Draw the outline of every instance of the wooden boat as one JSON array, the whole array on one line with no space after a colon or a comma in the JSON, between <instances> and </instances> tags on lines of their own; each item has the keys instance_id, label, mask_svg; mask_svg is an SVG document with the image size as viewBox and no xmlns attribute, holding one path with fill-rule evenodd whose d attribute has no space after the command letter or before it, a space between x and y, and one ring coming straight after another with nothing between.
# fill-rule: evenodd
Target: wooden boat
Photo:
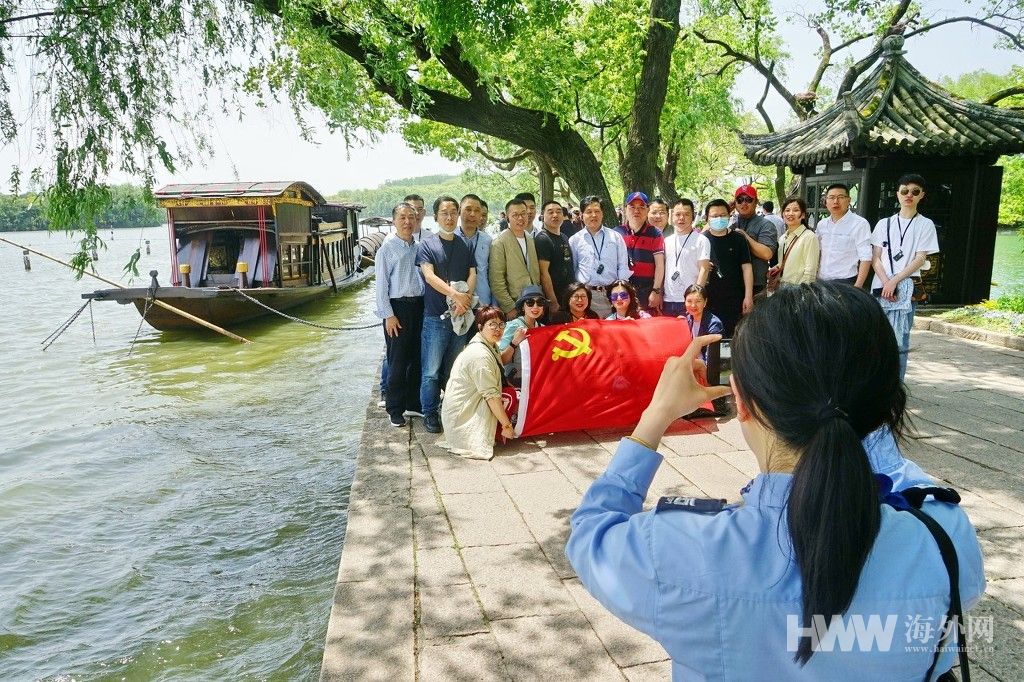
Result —
<instances>
[{"instance_id":1,"label":"wooden boat","mask_svg":"<svg viewBox=\"0 0 1024 682\"><path fill-rule=\"evenodd\" d=\"M150 287L97 290L82 297L135 305L148 324L159 330L199 329L199 325L157 306L147 305L151 296L222 327L290 309L363 280L371 273L372 260L380 241L372 234L359 238L358 214L363 205L327 202L314 188L303 182L171 184L153 193L167 213L168 236L171 247L171 286L160 285L154 270Z\"/></svg>"}]
</instances>

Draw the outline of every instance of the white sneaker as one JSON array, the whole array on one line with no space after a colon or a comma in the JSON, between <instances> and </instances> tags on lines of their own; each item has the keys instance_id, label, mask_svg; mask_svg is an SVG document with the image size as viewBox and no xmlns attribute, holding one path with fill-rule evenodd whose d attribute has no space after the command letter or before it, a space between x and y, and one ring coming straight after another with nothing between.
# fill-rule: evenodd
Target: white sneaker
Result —
<instances>
[{"instance_id":1,"label":"white sneaker","mask_svg":"<svg viewBox=\"0 0 1024 682\"><path fill-rule=\"evenodd\" d=\"M386 400L383 399L379 401L378 400L377 407L382 408L386 407Z\"/></svg>"},{"instance_id":2,"label":"white sneaker","mask_svg":"<svg viewBox=\"0 0 1024 682\"><path fill-rule=\"evenodd\" d=\"M406 410L402 413L404 417L416 417L423 418L424 416L423 412L410 410Z\"/></svg>"}]
</instances>

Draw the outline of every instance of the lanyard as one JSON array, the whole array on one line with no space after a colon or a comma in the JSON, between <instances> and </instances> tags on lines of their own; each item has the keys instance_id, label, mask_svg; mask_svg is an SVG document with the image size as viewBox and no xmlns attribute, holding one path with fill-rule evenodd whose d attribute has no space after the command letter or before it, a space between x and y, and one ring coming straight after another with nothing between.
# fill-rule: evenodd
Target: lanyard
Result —
<instances>
[{"instance_id":1,"label":"lanyard","mask_svg":"<svg viewBox=\"0 0 1024 682\"><path fill-rule=\"evenodd\" d=\"M678 248L675 259L675 270L679 272L679 262L681 255L685 249L689 239L693 235L694 231L691 227L691 231L687 235L682 245ZM678 235L676 235L676 240L678 243Z\"/></svg>"},{"instance_id":2,"label":"lanyard","mask_svg":"<svg viewBox=\"0 0 1024 682\"><path fill-rule=\"evenodd\" d=\"M700 325L698 324L696 330L694 327L695 318L691 315L687 317L689 317L689 326L691 333L691 338L696 339L698 335Z\"/></svg>"},{"instance_id":3,"label":"lanyard","mask_svg":"<svg viewBox=\"0 0 1024 682\"><path fill-rule=\"evenodd\" d=\"M900 221L899 216L896 216L898 230L900 230L901 243L899 244L902 250L905 236L909 230L917 214L913 215L904 230L901 225Z\"/></svg>"},{"instance_id":4,"label":"lanyard","mask_svg":"<svg viewBox=\"0 0 1024 682\"><path fill-rule=\"evenodd\" d=\"M528 240L524 235L524 240L521 245L517 237L516 242L517 249L523 258L530 284L535 284L531 275L529 265L527 254L529 244Z\"/></svg>"},{"instance_id":5,"label":"lanyard","mask_svg":"<svg viewBox=\"0 0 1024 682\"><path fill-rule=\"evenodd\" d=\"M589 233L595 252L596 252L598 261L600 262L602 257L603 249L606 240L606 236L604 232L604 228L602 226L601 231L602 237L602 241L600 249L597 246L593 233Z\"/></svg>"}]
</instances>

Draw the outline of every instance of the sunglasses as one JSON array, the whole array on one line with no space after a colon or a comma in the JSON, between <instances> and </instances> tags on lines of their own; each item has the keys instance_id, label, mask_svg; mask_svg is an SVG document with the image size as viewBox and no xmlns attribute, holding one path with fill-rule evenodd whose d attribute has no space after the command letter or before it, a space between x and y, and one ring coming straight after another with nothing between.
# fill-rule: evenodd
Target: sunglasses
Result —
<instances>
[{"instance_id":1,"label":"sunglasses","mask_svg":"<svg viewBox=\"0 0 1024 682\"><path fill-rule=\"evenodd\" d=\"M755 201L753 198L745 195L741 195L735 199L737 204L748 203L754 203Z\"/></svg>"},{"instance_id":2,"label":"sunglasses","mask_svg":"<svg viewBox=\"0 0 1024 682\"><path fill-rule=\"evenodd\" d=\"M922 194L922 190L918 188L914 188L912 189L904 187L899 190L899 194L902 196L907 196L909 193L916 197Z\"/></svg>"},{"instance_id":3,"label":"sunglasses","mask_svg":"<svg viewBox=\"0 0 1024 682\"><path fill-rule=\"evenodd\" d=\"M524 305L530 307L543 306L547 304L547 300L543 298L529 298L524 300Z\"/></svg>"},{"instance_id":4,"label":"sunglasses","mask_svg":"<svg viewBox=\"0 0 1024 682\"><path fill-rule=\"evenodd\" d=\"M629 292L622 291L624 292L616 292L609 294L610 301L625 301L630 299L630 295Z\"/></svg>"}]
</instances>

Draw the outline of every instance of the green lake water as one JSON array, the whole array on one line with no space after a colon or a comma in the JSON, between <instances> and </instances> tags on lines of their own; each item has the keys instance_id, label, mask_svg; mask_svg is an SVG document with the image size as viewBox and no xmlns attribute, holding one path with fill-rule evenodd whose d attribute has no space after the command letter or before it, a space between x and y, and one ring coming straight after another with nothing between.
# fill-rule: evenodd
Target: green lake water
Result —
<instances>
[{"instance_id":1,"label":"green lake water","mask_svg":"<svg viewBox=\"0 0 1024 682\"><path fill-rule=\"evenodd\" d=\"M81 305L80 293L105 286L85 280L76 283L65 269L33 255L31 273L23 270L21 252L0 243L0 559L0 680L310 680L318 675L363 415L383 347L380 331L336 333L291 324L261 323L238 330L256 342L246 347L216 336L159 333L144 325L133 355L127 353L140 319L133 307L94 303L95 346L87 312L45 353L39 343ZM152 240L152 256L143 256L139 270L157 269L167 282L166 231L153 229L118 231L98 264L101 272L116 279L122 265L143 237ZM300 316L333 326L370 318L373 288L370 284L297 311ZM993 280L1004 288L1024 283L1024 256L1015 233L999 234ZM72 252L71 241L62 234L9 233L4 236L62 257Z\"/></svg>"},{"instance_id":2,"label":"green lake water","mask_svg":"<svg viewBox=\"0 0 1024 682\"><path fill-rule=\"evenodd\" d=\"M992 286L990 298L996 298L1002 294L1009 293L1012 289L1024 287L1024 242L1015 230L1005 230L997 233L996 246L993 265Z\"/></svg>"},{"instance_id":3,"label":"green lake water","mask_svg":"<svg viewBox=\"0 0 1024 682\"><path fill-rule=\"evenodd\" d=\"M214 335L159 333L144 325L132 355L127 352L140 320L133 306L94 303L95 346L88 311L45 353L39 343L80 306L80 293L107 286L87 279L77 283L66 269L33 255L31 272L24 272L20 250L0 245L0 680L314 679L318 676L363 416L383 346L380 330L337 333L286 323L260 323L238 329L255 343L245 346ZM167 282L167 236L163 227L118 231L98 262L100 273L118 280L121 266L143 237L152 240L152 257L143 255L140 270L158 269ZM372 318L372 283L298 310L297 315L326 324L342 325ZM2 235L62 258L74 250L67 236L35 232Z\"/></svg>"}]
</instances>

